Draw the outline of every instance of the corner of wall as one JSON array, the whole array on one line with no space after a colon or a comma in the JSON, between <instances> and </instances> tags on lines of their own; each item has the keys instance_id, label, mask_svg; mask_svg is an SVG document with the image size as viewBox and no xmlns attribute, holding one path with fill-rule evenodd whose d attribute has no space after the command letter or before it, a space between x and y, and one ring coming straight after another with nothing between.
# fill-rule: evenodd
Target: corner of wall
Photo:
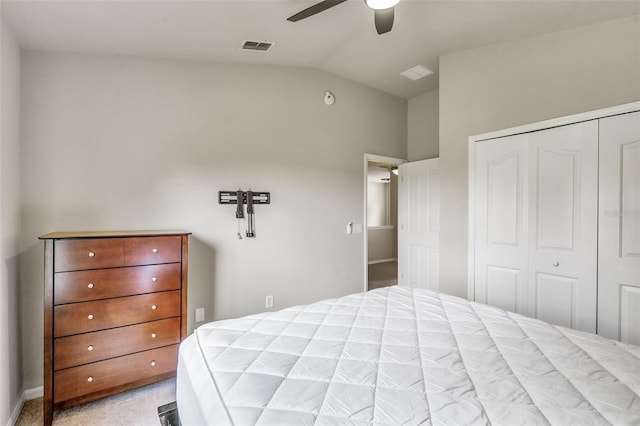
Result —
<instances>
[{"instance_id":1,"label":"corner of wall","mask_svg":"<svg viewBox=\"0 0 640 426\"><path fill-rule=\"evenodd\" d=\"M20 287L18 266L19 260L19 237L21 229L20 150L20 48L4 20L0 15L0 62L2 69L0 77L0 252L0 424L13 424L24 402L21 351Z\"/></svg>"},{"instance_id":2,"label":"corner of wall","mask_svg":"<svg viewBox=\"0 0 640 426\"><path fill-rule=\"evenodd\" d=\"M436 89L408 100L407 123L408 134L407 137L407 157L409 161L414 161L439 157L439 89Z\"/></svg>"}]
</instances>

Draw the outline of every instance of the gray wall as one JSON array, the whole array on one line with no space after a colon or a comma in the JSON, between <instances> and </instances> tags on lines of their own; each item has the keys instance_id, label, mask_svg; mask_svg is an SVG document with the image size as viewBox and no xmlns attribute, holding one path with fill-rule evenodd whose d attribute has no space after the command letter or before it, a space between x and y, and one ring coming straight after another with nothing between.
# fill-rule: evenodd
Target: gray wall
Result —
<instances>
[{"instance_id":1,"label":"gray wall","mask_svg":"<svg viewBox=\"0 0 640 426\"><path fill-rule=\"evenodd\" d=\"M8 423L13 408L17 403L22 391L22 354L20 348L20 325L18 267L20 220L20 147L19 143L20 85L20 50L7 27L0 18L0 156L0 332L0 424L4 425Z\"/></svg>"},{"instance_id":2,"label":"gray wall","mask_svg":"<svg viewBox=\"0 0 640 426\"><path fill-rule=\"evenodd\" d=\"M442 176L441 185L441 291L462 296L467 295L468 139L471 135L640 100L640 16L628 18L506 43L444 55L440 60L440 152Z\"/></svg>"},{"instance_id":3,"label":"gray wall","mask_svg":"<svg viewBox=\"0 0 640 426\"><path fill-rule=\"evenodd\" d=\"M415 161L439 157L439 90L434 90L408 100L408 143L407 152L409 161Z\"/></svg>"},{"instance_id":4,"label":"gray wall","mask_svg":"<svg viewBox=\"0 0 640 426\"><path fill-rule=\"evenodd\" d=\"M396 258L395 249L395 228L370 228L367 230L368 234L368 261L378 261Z\"/></svg>"},{"instance_id":5,"label":"gray wall","mask_svg":"<svg viewBox=\"0 0 640 426\"><path fill-rule=\"evenodd\" d=\"M389 209L389 183L375 182L367 182L367 226L377 226L388 225L389 218L387 213Z\"/></svg>"},{"instance_id":6,"label":"gray wall","mask_svg":"<svg viewBox=\"0 0 640 426\"><path fill-rule=\"evenodd\" d=\"M22 53L22 190L23 194L22 275L24 320L25 388L42 384L42 281L43 245L36 238L45 232L66 230L183 228L192 232L189 263L189 330L193 329L194 308L205 307L207 320L235 317L263 311L266 294L275 295L275 309L361 291L364 284L363 234L346 235L347 222L363 223L363 160L365 152L394 157L406 157L407 101L333 75L306 69L35 52ZM272 205L256 207L256 239L238 240L234 206L217 205L217 191L240 188L272 192ZM326 89L335 93L336 103L330 108L322 102Z\"/></svg>"}]
</instances>

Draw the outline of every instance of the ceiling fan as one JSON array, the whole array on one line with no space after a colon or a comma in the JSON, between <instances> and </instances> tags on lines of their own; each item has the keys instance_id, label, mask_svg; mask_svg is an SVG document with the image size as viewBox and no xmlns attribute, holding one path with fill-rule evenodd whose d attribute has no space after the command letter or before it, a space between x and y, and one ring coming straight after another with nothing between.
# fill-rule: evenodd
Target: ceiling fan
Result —
<instances>
[{"instance_id":1,"label":"ceiling fan","mask_svg":"<svg viewBox=\"0 0 640 426\"><path fill-rule=\"evenodd\" d=\"M364 0L368 7L374 10L375 26L378 34L383 34L389 32L392 28L394 20L394 7L400 0ZM288 21L295 22L309 17L345 2L347 0L324 0L287 18Z\"/></svg>"}]
</instances>

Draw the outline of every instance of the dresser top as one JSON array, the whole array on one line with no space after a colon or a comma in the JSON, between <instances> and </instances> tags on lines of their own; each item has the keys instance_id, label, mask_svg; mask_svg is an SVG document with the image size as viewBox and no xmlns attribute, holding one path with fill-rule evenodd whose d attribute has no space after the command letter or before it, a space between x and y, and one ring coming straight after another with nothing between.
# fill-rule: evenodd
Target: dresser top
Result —
<instances>
[{"instance_id":1,"label":"dresser top","mask_svg":"<svg viewBox=\"0 0 640 426\"><path fill-rule=\"evenodd\" d=\"M66 239L89 238L129 237L144 236L156 236L179 235L190 235L191 232L184 230L130 230L126 231L82 231L60 232L52 232L37 237L42 240L47 239Z\"/></svg>"}]
</instances>

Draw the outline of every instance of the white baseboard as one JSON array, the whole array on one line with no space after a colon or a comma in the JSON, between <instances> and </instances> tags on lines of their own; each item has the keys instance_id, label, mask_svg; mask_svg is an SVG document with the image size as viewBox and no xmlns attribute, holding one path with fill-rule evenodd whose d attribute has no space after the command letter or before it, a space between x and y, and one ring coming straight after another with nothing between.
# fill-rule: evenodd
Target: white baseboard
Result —
<instances>
[{"instance_id":1,"label":"white baseboard","mask_svg":"<svg viewBox=\"0 0 640 426\"><path fill-rule=\"evenodd\" d=\"M25 399L28 400L37 399L35 398L43 397L43 386L42 386L34 388L28 389L24 391Z\"/></svg>"},{"instance_id":2,"label":"white baseboard","mask_svg":"<svg viewBox=\"0 0 640 426\"><path fill-rule=\"evenodd\" d=\"M369 266L370 265L373 264L384 263L393 261L397 261L397 258L389 258L385 259L368 261Z\"/></svg>"},{"instance_id":3,"label":"white baseboard","mask_svg":"<svg viewBox=\"0 0 640 426\"><path fill-rule=\"evenodd\" d=\"M11 413L11 415L8 421L7 426L14 426L16 423L19 417L23 407L26 400L24 392L23 392L20 397L13 409Z\"/></svg>"},{"instance_id":4,"label":"white baseboard","mask_svg":"<svg viewBox=\"0 0 640 426\"><path fill-rule=\"evenodd\" d=\"M11 413L7 426L14 426L18 419L26 401L38 398L43 396L43 388L42 386L30 389L23 391L18 400Z\"/></svg>"}]
</instances>

